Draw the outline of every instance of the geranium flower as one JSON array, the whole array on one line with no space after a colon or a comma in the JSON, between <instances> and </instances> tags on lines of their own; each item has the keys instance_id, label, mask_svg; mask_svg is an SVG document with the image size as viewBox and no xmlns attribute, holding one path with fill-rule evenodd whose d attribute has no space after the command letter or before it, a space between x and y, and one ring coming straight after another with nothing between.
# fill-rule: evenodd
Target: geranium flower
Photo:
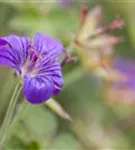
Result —
<instances>
[{"instance_id":1,"label":"geranium flower","mask_svg":"<svg viewBox=\"0 0 135 150\"><path fill-rule=\"evenodd\" d=\"M107 82L109 83L107 87L107 97L110 102L113 103L113 102L127 104L131 105L135 105L135 92L134 94L135 86L135 76L134 78L135 70L135 62L130 60L116 59L112 64L111 69L117 73L117 79L115 75L115 80ZM110 76L112 76L111 71L109 75Z\"/></svg>"},{"instance_id":2,"label":"geranium flower","mask_svg":"<svg viewBox=\"0 0 135 150\"><path fill-rule=\"evenodd\" d=\"M63 46L61 43L54 39L48 36L46 36L40 33L37 33L35 37L33 43L29 38L25 37L21 37L14 35L12 35L0 38L0 65L9 67L15 70L20 77L22 78L23 82L23 91L27 101L33 104L39 104L44 102L47 100L51 97L56 95L61 91L63 84L63 79L61 70L61 66L58 60L60 56L63 52Z\"/></svg>"}]
</instances>

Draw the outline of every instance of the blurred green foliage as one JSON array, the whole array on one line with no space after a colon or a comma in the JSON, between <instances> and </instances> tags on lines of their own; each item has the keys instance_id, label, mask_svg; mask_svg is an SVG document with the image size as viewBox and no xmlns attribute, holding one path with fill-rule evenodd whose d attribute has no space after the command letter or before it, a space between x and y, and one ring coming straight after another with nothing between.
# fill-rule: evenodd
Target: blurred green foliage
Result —
<instances>
[{"instance_id":1,"label":"blurred green foliage","mask_svg":"<svg viewBox=\"0 0 135 150\"><path fill-rule=\"evenodd\" d=\"M134 127L135 123L134 116L134 108L112 105L114 106L108 104L104 96L104 88L102 87L102 83L98 82L96 78L91 75L91 76L84 70L79 62L78 64L66 66L63 70L65 85L63 91L56 99L70 115L73 119L72 123L60 118L45 105L37 106L28 105L23 112L11 127L9 134L7 143L5 145L5 150L16 149L38 150L43 149L61 149L66 150L87 149L89 148L94 149L134 149L135 147L134 141L135 137L135 132ZM60 5L59 1L53 2L41 1L33 2L21 0L17 2L0 2L0 36L11 34L25 35L33 37L36 32L42 32L57 38L62 41L65 46L68 46L72 41L74 34L79 30L80 22L80 12L81 2L75 2L69 7L65 8ZM119 2L115 1L105 2L98 1L94 2L88 1L87 4L90 8L98 4L102 5L106 18L106 22L113 19L119 15L126 21L126 28L121 33L125 38L125 42L120 44L117 48L118 55L134 59L135 53L134 54L135 41L135 32L134 28L135 20L134 14L135 6L135 2ZM2 122L4 115L16 81L10 70L6 68L1 68L0 73L0 92L1 96L0 115L0 121ZM17 110L20 108L24 100L22 95L21 95Z\"/></svg>"}]
</instances>

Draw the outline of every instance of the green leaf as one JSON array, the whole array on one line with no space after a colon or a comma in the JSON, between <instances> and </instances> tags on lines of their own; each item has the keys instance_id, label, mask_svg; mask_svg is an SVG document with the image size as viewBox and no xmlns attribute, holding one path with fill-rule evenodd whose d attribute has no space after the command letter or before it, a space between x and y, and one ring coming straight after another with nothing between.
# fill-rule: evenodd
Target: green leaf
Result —
<instances>
[{"instance_id":1,"label":"green leaf","mask_svg":"<svg viewBox=\"0 0 135 150\"><path fill-rule=\"evenodd\" d=\"M23 113L19 115L21 116L19 117L18 115L18 119L15 119L10 129L9 143L12 138L12 136L15 136L22 140L25 144L28 144L32 142L33 141L37 142L40 145L44 147L49 144L51 140L56 131L57 127L57 122L56 118L52 115L52 113L47 110L47 109L43 107L43 105L38 106L34 106L28 103Z\"/></svg>"},{"instance_id":2,"label":"green leaf","mask_svg":"<svg viewBox=\"0 0 135 150\"><path fill-rule=\"evenodd\" d=\"M41 137L43 138L52 136L54 133L57 127L57 122L54 116L42 106L34 106L30 104L27 104L30 106L28 106L26 111L25 112L22 117L22 121L23 121L26 127L29 131L30 133L31 131L31 134L35 136L35 139L37 139Z\"/></svg>"}]
</instances>

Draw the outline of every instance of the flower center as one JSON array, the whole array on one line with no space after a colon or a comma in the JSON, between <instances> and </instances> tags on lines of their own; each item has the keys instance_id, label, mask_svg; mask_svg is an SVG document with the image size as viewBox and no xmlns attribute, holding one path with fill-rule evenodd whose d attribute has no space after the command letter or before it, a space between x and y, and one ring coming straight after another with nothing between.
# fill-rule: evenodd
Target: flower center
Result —
<instances>
[{"instance_id":1,"label":"flower center","mask_svg":"<svg viewBox=\"0 0 135 150\"><path fill-rule=\"evenodd\" d=\"M22 68L21 69L21 76L23 77L27 74L31 75L32 76L36 75L35 74L34 68L37 61L39 57L39 54L38 54L35 46L31 45L28 47L28 49L27 58Z\"/></svg>"}]
</instances>

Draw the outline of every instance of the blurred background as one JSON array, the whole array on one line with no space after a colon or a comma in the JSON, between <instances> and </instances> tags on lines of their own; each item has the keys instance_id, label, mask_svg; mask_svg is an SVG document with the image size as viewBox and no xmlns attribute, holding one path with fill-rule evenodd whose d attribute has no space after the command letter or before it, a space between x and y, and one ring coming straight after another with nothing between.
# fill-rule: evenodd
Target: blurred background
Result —
<instances>
[{"instance_id":1,"label":"blurred background","mask_svg":"<svg viewBox=\"0 0 135 150\"><path fill-rule=\"evenodd\" d=\"M70 122L62 118L44 104L45 105L36 106L28 105L11 127L5 146L5 150L16 149L38 150L45 149L79 150L94 149L100 150L103 149L135 149L135 145L134 141L135 137L135 121L134 114L135 98L134 93L135 87L129 90L129 93L124 93L130 88L124 86L125 90L121 91L121 88L112 92L112 84L104 84L100 78L93 75L86 65L90 65L83 61L89 58L85 56L85 50L72 45L75 37L80 31L81 20L80 15L83 5L87 6L90 11L97 7L102 7L103 15L104 16L103 25L108 24L117 18L124 20L126 26L115 33L111 32L111 34L121 36L125 39L112 48L115 54L122 59L131 61L129 66L122 66L127 68L126 72L130 72L130 66L134 77L135 70L134 62L135 56L135 5L134 1L111 1L89 0L85 1L65 0L54 0L50 2L45 0L33 1L17 0L19 1L9 1L5 2L0 1L0 36L3 36L11 34L24 35L33 38L36 32L42 32L56 38L61 41L69 52L77 56L78 60L76 63L68 64L63 67L64 82L64 86L63 90L59 96L55 98L57 101L72 118L73 122ZM0 122L2 123L9 102L16 83L17 82L11 70L7 68L0 68ZM88 25L86 31L94 33L94 31L90 31L89 28L95 29L94 25L96 24L93 18ZM21 106L22 101L24 101L23 93L19 99L18 107L16 109L16 114ZM101 35L100 42L104 45L107 39L103 40ZM135 80L133 76L131 82L135 84ZM93 51L91 55L93 56Z\"/></svg>"}]
</instances>

